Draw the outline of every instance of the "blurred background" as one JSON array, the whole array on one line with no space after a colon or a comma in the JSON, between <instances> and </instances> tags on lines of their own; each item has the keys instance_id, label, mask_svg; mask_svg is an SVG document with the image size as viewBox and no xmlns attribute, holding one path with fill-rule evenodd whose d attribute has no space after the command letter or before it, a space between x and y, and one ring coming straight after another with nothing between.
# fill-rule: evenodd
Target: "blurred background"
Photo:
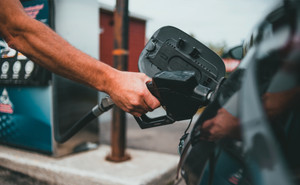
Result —
<instances>
[{"instance_id":1,"label":"blurred background","mask_svg":"<svg viewBox=\"0 0 300 185\"><path fill-rule=\"evenodd\" d=\"M193 36L201 42L206 43L204 44L219 47L232 47L241 44L243 40L259 19L268 12L270 8L274 6L280 0L189 0L185 1L179 0L154 0L150 1L146 0L129 0L129 12L136 13L142 15L148 18L146 29L146 37L149 38L158 29L163 26L170 25L177 27L180 29ZM99 1L111 6L115 6L115 1L109 0L101 0Z\"/></svg>"},{"instance_id":2,"label":"blurred background","mask_svg":"<svg viewBox=\"0 0 300 185\"><path fill-rule=\"evenodd\" d=\"M217 53L224 60L227 74L233 71L239 65L240 61L227 57L228 50L236 46L242 45L244 39L248 37L256 23L277 4L281 0L192 0L185 1L179 0L163 0L165 1L155 0L150 1L144 0L129 0L129 10L130 16L143 21L144 28L141 28L141 23L130 23L129 30L129 62L128 71L138 71L136 64L140 53L144 45L142 39L144 36L145 42L152 36L155 31L164 26L170 25L178 28L182 30L195 38ZM112 49L109 48L107 43L112 43L112 41L107 41L111 37L107 35L113 31L107 31L107 26L105 27L100 14L100 27L101 31L100 38L100 60L112 65L112 59L110 54ZM98 2L102 4L102 8L112 11L115 6L115 1L109 0L99 0ZM137 24L140 24L140 28L137 28Z\"/></svg>"}]
</instances>

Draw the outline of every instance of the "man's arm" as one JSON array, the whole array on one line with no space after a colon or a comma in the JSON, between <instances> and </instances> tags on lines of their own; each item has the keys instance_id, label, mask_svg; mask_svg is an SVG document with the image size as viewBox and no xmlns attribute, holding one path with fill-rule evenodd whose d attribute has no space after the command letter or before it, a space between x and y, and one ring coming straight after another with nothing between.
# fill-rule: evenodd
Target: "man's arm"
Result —
<instances>
[{"instance_id":1,"label":"man's arm","mask_svg":"<svg viewBox=\"0 0 300 185\"><path fill-rule=\"evenodd\" d=\"M159 102L147 89L145 82L152 80L144 74L140 73L125 72L119 71L91 57L72 46L66 41L44 24L27 16L21 4L18 0L0 0L0 6L2 9L0 13L0 36L3 37L10 47L21 52L33 61L53 72L70 79L84 84L109 94L117 106L121 108L125 111L137 116L152 110L159 106Z\"/></svg>"}]
</instances>

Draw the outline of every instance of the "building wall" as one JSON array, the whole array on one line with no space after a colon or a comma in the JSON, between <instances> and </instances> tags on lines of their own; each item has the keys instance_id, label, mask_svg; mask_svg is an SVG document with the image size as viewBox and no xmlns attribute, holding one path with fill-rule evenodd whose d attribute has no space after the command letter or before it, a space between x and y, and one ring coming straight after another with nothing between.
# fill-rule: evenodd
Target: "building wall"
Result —
<instances>
[{"instance_id":1,"label":"building wall","mask_svg":"<svg viewBox=\"0 0 300 185\"><path fill-rule=\"evenodd\" d=\"M129 50L128 61L128 71L133 71L138 72L138 60L139 56L145 45L145 43L146 21L133 18L130 18L129 25L129 41L128 46ZM113 66L113 54L112 56L113 48L113 40L114 42L113 29L114 24L113 17L113 12L108 11L100 9L100 30L101 28L100 35L100 47L99 51L100 55L100 60L108 64L109 65Z\"/></svg>"},{"instance_id":2,"label":"building wall","mask_svg":"<svg viewBox=\"0 0 300 185\"><path fill-rule=\"evenodd\" d=\"M128 70L131 71L138 71L138 62L139 56L141 52L144 48L145 44L145 38L146 26L146 22L144 21L139 20L135 19L131 19L130 21L129 34L129 59Z\"/></svg>"},{"instance_id":3,"label":"building wall","mask_svg":"<svg viewBox=\"0 0 300 185\"><path fill-rule=\"evenodd\" d=\"M106 63L111 66L113 66L113 57L112 53L113 49L113 17L112 13L100 10L100 37L99 35L100 42L99 53L99 57L101 61Z\"/></svg>"},{"instance_id":4,"label":"building wall","mask_svg":"<svg viewBox=\"0 0 300 185\"><path fill-rule=\"evenodd\" d=\"M98 59L99 43L97 40L99 32L99 28L97 24L95 24L99 22L99 17L98 0L84 0L84 4L82 0L55 0L55 31L61 36L74 46L84 52L88 54L97 59Z\"/></svg>"}]
</instances>

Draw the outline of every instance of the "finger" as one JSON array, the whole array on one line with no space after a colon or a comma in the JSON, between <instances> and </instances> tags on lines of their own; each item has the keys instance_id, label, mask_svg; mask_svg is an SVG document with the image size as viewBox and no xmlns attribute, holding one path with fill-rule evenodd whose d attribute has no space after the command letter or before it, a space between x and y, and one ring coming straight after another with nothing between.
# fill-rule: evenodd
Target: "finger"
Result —
<instances>
[{"instance_id":1,"label":"finger","mask_svg":"<svg viewBox=\"0 0 300 185\"><path fill-rule=\"evenodd\" d=\"M140 113L144 114L148 112L149 111L153 111L152 107L150 107L147 103L145 99L147 97L144 97L141 101L139 105L140 106L135 107L135 110Z\"/></svg>"},{"instance_id":2,"label":"finger","mask_svg":"<svg viewBox=\"0 0 300 185\"><path fill-rule=\"evenodd\" d=\"M145 80L145 83L153 81L152 80L152 78L148 77L150 76L145 75L144 82Z\"/></svg>"},{"instance_id":3,"label":"finger","mask_svg":"<svg viewBox=\"0 0 300 185\"><path fill-rule=\"evenodd\" d=\"M149 109L149 111L151 111L159 107L160 105L160 103L150 92L149 90L145 95L145 97L144 101L147 106Z\"/></svg>"},{"instance_id":4,"label":"finger","mask_svg":"<svg viewBox=\"0 0 300 185\"><path fill-rule=\"evenodd\" d=\"M228 112L225 108L221 108L218 110L218 114L227 113Z\"/></svg>"},{"instance_id":5,"label":"finger","mask_svg":"<svg viewBox=\"0 0 300 185\"><path fill-rule=\"evenodd\" d=\"M135 112L131 112L129 113L136 117L139 117L143 115L144 114L146 113L143 111L133 111Z\"/></svg>"},{"instance_id":6,"label":"finger","mask_svg":"<svg viewBox=\"0 0 300 185\"><path fill-rule=\"evenodd\" d=\"M141 107L137 108L139 107L135 108L135 109L130 111L129 113L137 117L141 117L140 116L147 113L148 111Z\"/></svg>"},{"instance_id":7,"label":"finger","mask_svg":"<svg viewBox=\"0 0 300 185\"><path fill-rule=\"evenodd\" d=\"M140 117L141 115L146 113L148 111L146 110L141 105L137 106L130 106L120 103L122 102L115 101L113 102L116 102L115 105L122 109L124 111L133 115L133 116ZM144 104L144 106L145 108L146 104ZM133 105L132 103L131 105Z\"/></svg>"},{"instance_id":8,"label":"finger","mask_svg":"<svg viewBox=\"0 0 300 185\"><path fill-rule=\"evenodd\" d=\"M145 97L145 102L151 110L151 111L159 107L160 105L160 103L156 97L152 94L148 88L147 86L147 88L148 92L146 92ZM151 78L147 76L146 75L145 82L145 86L147 83L152 81L152 78Z\"/></svg>"},{"instance_id":9,"label":"finger","mask_svg":"<svg viewBox=\"0 0 300 185\"><path fill-rule=\"evenodd\" d=\"M203 124L202 123L201 130L205 131L209 131L210 129L213 125L213 119L209 119L211 120L206 120Z\"/></svg>"},{"instance_id":10,"label":"finger","mask_svg":"<svg viewBox=\"0 0 300 185\"><path fill-rule=\"evenodd\" d=\"M129 113L136 117L141 117L142 114L137 112L132 112L134 113Z\"/></svg>"},{"instance_id":11,"label":"finger","mask_svg":"<svg viewBox=\"0 0 300 185\"><path fill-rule=\"evenodd\" d=\"M150 106L148 105L145 99L144 98L144 102L147 107L148 112L149 111L153 111L154 109Z\"/></svg>"}]
</instances>

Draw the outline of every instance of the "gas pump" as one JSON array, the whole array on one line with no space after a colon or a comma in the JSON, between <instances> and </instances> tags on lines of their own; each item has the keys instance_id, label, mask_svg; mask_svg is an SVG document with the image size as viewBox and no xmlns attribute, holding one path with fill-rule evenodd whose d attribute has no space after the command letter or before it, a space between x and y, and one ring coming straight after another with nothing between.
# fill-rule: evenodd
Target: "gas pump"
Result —
<instances>
[{"instance_id":1,"label":"gas pump","mask_svg":"<svg viewBox=\"0 0 300 185\"><path fill-rule=\"evenodd\" d=\"M98 102L98 92L92 89L63 78L52 73L34 63L21 53L8 47L8 46L1 38L0 43L0 143L7 145L31 150L55 156L59 156L81 150L88 149L88 146L97 146L98 140L98 121L94 120L91 124L83 129L74 137L64 144L60 144L55 141L54 136L64 135L67 129ZM65 7L78 3L80 1L56 0L20 0L27 14L49 26L76 47L81 45L77 42L80 29L74 29L70 36L66 34L66 30L63 26L63 21L72 21L72 15L75 11L80 12L73 7L66 11ZM88 20L97 20L90 23L92 29L85 25L87 30L92 30L96 27L96 34L89 34L88 38L94 35L95 39L85 41L93 46L98 44L98 2L94 0L84 1L85 11L95 12L88 15L96 15ZM96 46L95 50L97 54L86 52L94 57L98 57L98 49ZM83 22L84 18L78 20L77 24ZM91 142L96 145L90 145ZM90 43L97 42L94 44Z\"/></svg>"}]
</instances>

